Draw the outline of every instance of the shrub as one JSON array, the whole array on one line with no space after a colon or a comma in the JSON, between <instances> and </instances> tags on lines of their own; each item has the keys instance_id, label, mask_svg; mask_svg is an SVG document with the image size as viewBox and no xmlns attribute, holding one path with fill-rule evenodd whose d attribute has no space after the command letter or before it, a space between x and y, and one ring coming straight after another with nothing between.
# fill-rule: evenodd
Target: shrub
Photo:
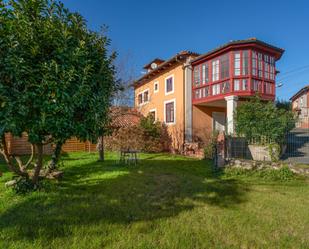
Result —
<instances>
[{"instance_id":1,"label":"shrub","mask_svg":"<svg viewBox=\"0 0 309 249\"><path fill-rule=\"evenodd\" d=\"M294 116L292 112L283 108L279 108L272 102L263 102L258 96L252 100L244 103L237 108L236 119L236 132L240 135L245 136L248 141L254 141L257 143L267 144L272 143L276 143L280 144L285 142L285 137L286 133L294 127L295 123Z\"/></svg>"},{"instance_id":2,"label":"shrub","mask_svg":"<svg viewBox=\"0 0 309 249\"><path fill-rule=\"evenodd\" d=\"M170 148L171 140L166 127L163 123L159 122L154 122L153 116L148 116L143 118L142 118L139 124L134 126L122 127L114 131L111 136L108 136L105 140L105 145L106 149L116 151L114 150L129 149L138 150L146 152L159 152L166 151Z\"/></svg>"},{"instance_id":3,"label":"shrub","mask_svg":"<svg viewBox=\"0 0 309 249\"><path fill-rule=\"evenodd\" d=\"M210 159L212 160L214 158L215 154L216 147L218 135L218 132L213 132L207 144L205 145L204 150L204 158L206 159Z\"/></svg>"},{"instance_id":4,"label":"shrub","mask_svg":"<svg viewBox=\"0 0 309 249\"><path fill-rule=\"evenodd\" d=\"M261 178L266 180L283 181L289 181L295 179L295 175L286 165L278 170L269 168L265 169L256 170L252 170L240 168L228 168L224 169L224 173L226 177L244 176L245 177L256 177Z\"/></svg>"},{"instance_id":5,"label":"shrub","mask_svg":"<svg viewBox=\"0 0 309 249\"><path fill-rule=\"evenodd\" d=\"M26 194L35 191L39 188L39 182L38 184L34 184L29 178L19 177L16 180L16 184L11 187L13 187L13 191L18 194Z\"/></svg>"}]
</instances>

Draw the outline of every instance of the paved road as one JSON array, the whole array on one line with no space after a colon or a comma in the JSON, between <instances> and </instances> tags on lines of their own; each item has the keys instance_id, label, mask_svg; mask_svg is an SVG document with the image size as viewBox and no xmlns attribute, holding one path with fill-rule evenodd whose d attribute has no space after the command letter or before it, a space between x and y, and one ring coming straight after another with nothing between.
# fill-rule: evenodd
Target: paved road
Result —
<instances>
[{"instance_id":1,"label":"paved road","mask_svg":"<svg viewBox=\"0 0 309 249\"><path fill-rule=\"evenodd\" d=\"M304 129L296 128L290 132L288 136L287 143L288 141L287 150L283 158L285 161L293 163L300 163L309 164L309 129Z\"/></svg>"}]
</instances>

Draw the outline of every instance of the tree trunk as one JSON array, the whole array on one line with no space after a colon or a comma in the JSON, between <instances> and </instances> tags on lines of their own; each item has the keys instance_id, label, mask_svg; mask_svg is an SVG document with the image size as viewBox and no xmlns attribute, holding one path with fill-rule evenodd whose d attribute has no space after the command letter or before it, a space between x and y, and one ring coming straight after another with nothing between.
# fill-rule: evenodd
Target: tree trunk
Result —
<instances>
[{"instance_id":1,"label":"tree trunk","mask_svg":"<svg viewBox=\"0 0 309 249\"><path fill-rule=\"evenodd\" d=\"M104 149L104 136L101 136L99 139L99 147L98 145L99 149L98 147L99 153L99 161L103 162L105 160Z\"/></svg>"},{"instance_id":2,"label":"tree trunk","mask_svg":"<svg viewBox=\"0 0 309 249\"><path fill-rule=\"evenodd\" d=\"M37 150L37 162L35 167L33 176L32 177L32 183L36 185L38 184L40 172L42 168L43 164L43 145L41 142L40 144L36 144Z\"/></svg>"},{"instance_id":3,"label":"tree trunk","mask_svg":"<svg viewBox=\"0 0 309 249\"><path fill-rule=\"evenodd\" d=\"M52 156L51 160L48 166L48 171L50 172L55 170L57 166L58 162L60 158L63 142L57 142L56 145L55 149Z\"/></svg>"},{"instance_id":4,"label":"tree trunk","mask_svg":"<svg viewBox=\"0 0 309 249\"><path fill-rule=\"evenodd\" d=\"M13 159L9 154L5 138L5 137L4 133L1 137L0 146L0 152L3 156L5 161L6 162L9 169L11 171L17 175L28 178L29 176L26 170L22 170L20 167L16 167L12 159ZM31 163L29 162L28 162L27 165Z\"/></svg>"}]
</instances>

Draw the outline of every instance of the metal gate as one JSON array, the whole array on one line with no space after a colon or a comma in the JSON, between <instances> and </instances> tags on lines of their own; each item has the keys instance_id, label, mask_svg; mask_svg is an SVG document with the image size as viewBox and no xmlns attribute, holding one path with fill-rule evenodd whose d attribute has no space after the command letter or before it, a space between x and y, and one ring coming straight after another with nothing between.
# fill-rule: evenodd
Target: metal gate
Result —
<instances>
[{"instance_id":1,"label":"metal gate","mask_svg":"<svg viewBox=\"0 0 309 249\"><path fill-rule=\"evenodd\" d=\"M306 115L299 118L296 124L296 127L287 134L287 145L285 154L284 154L282 159L287 162L299 164L309 164L309 116Z\"/></svg>"}]
</instances>

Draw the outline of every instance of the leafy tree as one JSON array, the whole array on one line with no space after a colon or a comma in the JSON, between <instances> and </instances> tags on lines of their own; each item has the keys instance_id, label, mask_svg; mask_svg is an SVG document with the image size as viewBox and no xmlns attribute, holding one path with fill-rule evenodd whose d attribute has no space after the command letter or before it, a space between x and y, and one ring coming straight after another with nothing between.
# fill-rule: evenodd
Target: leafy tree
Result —
<instances>
[{"instance_id":1,"label":"leafy tree","mask_svg":"<svg viewBox=\"0 0 309 249\"><path fill-rule=\"evenodd\" d=\"M291 111L292 109L292 103L289 101L283 100L279 100L279 98L276 102L276 107L280 109L284 109L288 111Z\"/></svg>"},{"instance_id":2,"label":"leafy tree","mask_svg":"<svg viewBox=\"0 0 309 249\"><path fill-rule=\"evenodd\" d=\"M113 92L116 88L114 65L115 53L109 53L108 49L110 41L104 33L99 33L88 30L85 19L77 13L72 13L59 2L51 0L11 0L7 2L0 0L0 118L1 152L11 170L20 176L29 177L28 167L32 164L33 155L26 164L8 153L4 133L9 132L16 136L20 136L22 132L27 132L29 140L37 154L37 159L31 179L33 183L37 184L40 171L43 166L43 145L49 143L57 144L56 158L60 153L59 147L69 138L75 136L81 140L87 140L96 141L104 127Z\"/></svg>"},{"instance_id":3,"label":"leafy tree","mask_svg":"<svg viewBox=\"0 0 309 249\"><path fill-rule=\"evenodd\" d=\"M236 131L239 135L243 135L250 141L255 140L259 142L263 143L263 141L268 142L280 143L284 142L285 136L287 132L293 128L295 123L293 113L283 108L277 108L273 102L264 102L258 97L241 104L237 109L236 114Z\"/></svg>"}]
</instances>

